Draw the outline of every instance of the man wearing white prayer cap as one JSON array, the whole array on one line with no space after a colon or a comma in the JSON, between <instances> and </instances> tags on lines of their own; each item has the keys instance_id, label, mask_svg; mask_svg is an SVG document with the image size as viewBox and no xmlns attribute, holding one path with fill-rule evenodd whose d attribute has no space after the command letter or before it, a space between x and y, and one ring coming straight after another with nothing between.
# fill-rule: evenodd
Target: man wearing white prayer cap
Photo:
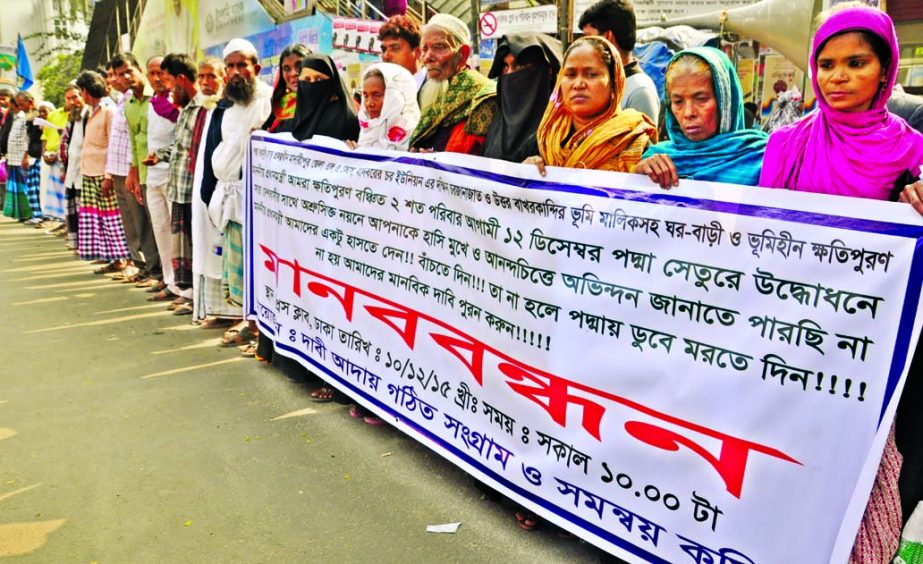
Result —
<instances>
[{"instance_id":1,"label":"man wearing white prayer cap","mask_svg":"<svg viewBox=\"0 0 923 564\"><path fill-rule=\"evenodd\" d=\"M471 53L471 38L466 24L456 17L446 14L436 14L423 26L421 46L423 64L427 72L427 79L420 91L421 119L411 139L410 149L455 152L478 155L482 152L488 128L497 110L495 83L476 71L467 68L467 61Z\"/></svg>"},{"instance_id":2,"label":"man wearing white prayer cap","mask_svg":"<svg viewBox=\"0 0 923 564\"><path fill-rule=\"evenodd\" d=\"M204 280L199 306L205 308L198 313L212 318L240 320L243 316L243 259L244 188L242 171L250 133L260 128L271 112L272 87L257 78L261 69L257 52L253 44L244 39L237 38L230 41L223 52L226 75L224 97L206 119L206 124L197 162L197 178L201 178L201 197L208 211L203 220L211 223L203 227L211 234L212 244L208 245L202 273Z\"/></svg>"}]
</instances>

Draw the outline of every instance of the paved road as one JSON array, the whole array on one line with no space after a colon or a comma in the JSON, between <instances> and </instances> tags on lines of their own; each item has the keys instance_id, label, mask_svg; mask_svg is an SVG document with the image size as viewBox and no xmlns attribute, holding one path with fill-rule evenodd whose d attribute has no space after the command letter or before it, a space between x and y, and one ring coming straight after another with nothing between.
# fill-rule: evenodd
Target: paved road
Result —
<instances>
[{"instance_id":1,"label":"paved road","mask_svg":"<svg viewBox=\"0 0 923 564\"><path fill-rule=\"evenodd\" d=\"M163 305L145 303L143 291L92 274L92 268L64 250L62 241L3 218L0 222L0 440L0 557L15 563L228 562L597 562L597 550L581 542L560 539L550 527L529 534L518 530L509 510L485 498L469 477L409 437L387 426L374 428L352 419L341 404L312 404L307 397L313 385L290 381L273 369L217 346L221 331L199 329L165 311ZM427 534L426 525L461 521L463 525L456 535Z\"/></svg>"}]
</instances>

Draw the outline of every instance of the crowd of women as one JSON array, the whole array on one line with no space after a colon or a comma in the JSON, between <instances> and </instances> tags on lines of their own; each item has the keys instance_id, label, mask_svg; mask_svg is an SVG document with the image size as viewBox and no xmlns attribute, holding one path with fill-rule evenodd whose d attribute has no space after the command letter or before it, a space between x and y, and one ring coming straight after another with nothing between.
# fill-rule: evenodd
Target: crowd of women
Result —
<instances>
[{"instance_id":1,"label":"crowd of women","mask_svg":"<svg viewBox=\"0 0 923 564\"><path fill-rule=\"evenodd\" d=\"M331 58L295 44L280 53L279 72L262 121L265 131L291 134L300 141L318 135L340 139L353 148L370 147L400 151L454 150L515 162L533 163L543 175L546 167L571 167L644 174L664 189L682 189L683 178L904 202L923 214L923 135L886 108L897 81L899 50L893 24L885 12L851 4L824 15L811 47L810 74L819 109L770 135L745 126L742 89L731 61L721 50L702 46L677 52L666 69L662 134L656 125L658 117L624 105L629 59L611 35L586 35L564 50L558 40L532 32L501 37L488 81L465 68L470 51L463 22L440 15L421 29L400 15L382 27L383 62L365 68L355 94ZM923 495L923 448L918 438L923 420L915 407L923 394L911 379L888 444L853 553L854 562L886 562L895 553L903 520ZM146 272L122 279L151 286L154 299L173 298L173 309L200 310L195 319L208 327L231 326L221 342L291 373L304 373L294 361L273 353L271 340L258 338L257 326L240 321L240 305L242 285L232 271L218 269L214 290L194 293L211 304L197 307L178 272L191 268L190 278L200 276L196 265L184 266L182 258L194 256L173 241L173 257L161 251L162 266L173 265L173 278L154 272L147 252L136 253L149 264ZM5 215L23 220L41 216L38 166L32 164L43 152L29 94L19 93L3 138L8 175ZM151 102L149 113L177 123L178 96L190 73L169 56L148 62L148 80L161 100L172 91L173 105ZM222 152L220 133L190 117L186 146L176 146L211 167L211 152ZM103 260L102 272L122 269L108 261L136 258L127 248L122 223L112 221L101 236L117 251L80 253L82 258ZM70 213L102 214L109 220L121 209L110 194L97 191L107 204L87 207L87 177L91 188L101 174L84 174L84 201L77 210L69 200ZM224 61L208 60L203 70L226 76L225 101L250 104L251 98L232 94L235 82L227 48ZM67 108L96 107L104 94L86 79L75 87L82 97ZM197 102L206 110L220 105L220 83L209 88L198 65L199 92L213 100ZM192 157L196 207L200 185L213 188ZM310 395L315 401L331 401L338 392L324 384ZM516 513L521 528L534 529L539 519L524 510ZM174 205L170 234L189 229L175 215L185 213ZM374 425L382 422L356 406L350 413ZM125 78L123 91L142 96L140 84ZM128 73L125 59L114 60L113 75ZM226 250L241 252L239 239L224 239ZM69 226L70 235L84 237L83 227ZM145 148L139 159L154 168L157 158L144 159ZM92 137L85 112L77 112ZM60 154L66 166L69 154L65 144ZM51 206L63 207L58 196ZM250 56L247 45L237 50ZM133 193L130 179L123 188Z\"/></svg>"}]
</instances>

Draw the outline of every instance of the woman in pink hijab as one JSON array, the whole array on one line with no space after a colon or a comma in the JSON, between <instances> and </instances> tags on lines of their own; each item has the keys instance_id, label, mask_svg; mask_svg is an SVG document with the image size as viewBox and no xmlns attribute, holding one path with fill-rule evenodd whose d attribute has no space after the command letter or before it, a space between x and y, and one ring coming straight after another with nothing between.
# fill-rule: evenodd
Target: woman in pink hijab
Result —
<instances>
[{"instance_id":1,"label":"woman in pink hijab","mask_svg":"<svg viewBox=\"0 0 923 564\"><path fill-rule=\"evenodd\" d=\"M884 12L868 7L851 7L834 12L821 26L815 35L810 63L813 88L818 96L819 109L793 124L771 134L766 151L759 185L764 186L876 199L891 199L911 203L923 215L923 184L917 182L923 162L923 136L885 108L898 75L899 51L893 22Z\"/></svg>"},{"instance_id":2,"label":"woman in pink hijab","mask_svg":"<svg viewBox=\"0 0 923 564\"><path fill-rule=\"evenodd\" d=\"M763 186L864 198L898 200L911 204L923 215L923 184L919 180L923 156L923 136L885 108L898 74L899 51L893 22L884 12L866 7L849 7L834 11L820 27L814 37L810 62L812 83L818 98L819 110L790 125L775 131L769 138L759 184ZM898 481L902 460L895 443L892 428L850 560L850 564L890 562L898 548L902 523Z\"/></svg>"}]
</instances>

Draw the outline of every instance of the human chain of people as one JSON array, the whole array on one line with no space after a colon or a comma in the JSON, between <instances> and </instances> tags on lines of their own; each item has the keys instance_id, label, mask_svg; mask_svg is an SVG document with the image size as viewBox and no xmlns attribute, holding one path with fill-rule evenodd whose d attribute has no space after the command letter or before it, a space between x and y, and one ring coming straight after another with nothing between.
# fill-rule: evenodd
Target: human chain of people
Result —
<instances>
[{"instance_id":1,"label":"human chain of people","mask_svg":"<svg viewBox=\"0 0 923 564\"><path fill-rule=\"evenodd\" d=\"M636 9L629 0L600 0L575 11L580 38L507 28L527 24L543 28L557 12L541 6L519 14L485 11L479 21L493 59L486 74L476 69L477 39L468 23L450 14L395 15L374 23L336 16L329 53L315 31L273 53L253 37L236 37L203 52L160 49L145 60L118 49L100 69L82 69L65 88L60 109L24 89L0 92L0 154L4 167L3 215L63 238L65 247L102 276L146 290L145 300L205 329L226 329L219 344L317 385L306 395L318 404L349 397L349 414L373 426L392 424L515 503L516 525L529 531L546 521L630 561L756 562L813 561L888 562L898 551L903 523L923 490L917 440L923 411L900 395L912 389L923 265L923 125L890 109L903 67L894 21L882 9L860 3L838 3L818 16L806 63L815 110L788 115L782 92L767 127L759 129L734 53L721 42L673 44L660 76L649 75L640 61ZM243 25L243 4L211 15L211 25ZM262 79L267 62L278 63L270 85ZM163 45L146 36L136 54Z\"/></svg>"}]
</instances>

